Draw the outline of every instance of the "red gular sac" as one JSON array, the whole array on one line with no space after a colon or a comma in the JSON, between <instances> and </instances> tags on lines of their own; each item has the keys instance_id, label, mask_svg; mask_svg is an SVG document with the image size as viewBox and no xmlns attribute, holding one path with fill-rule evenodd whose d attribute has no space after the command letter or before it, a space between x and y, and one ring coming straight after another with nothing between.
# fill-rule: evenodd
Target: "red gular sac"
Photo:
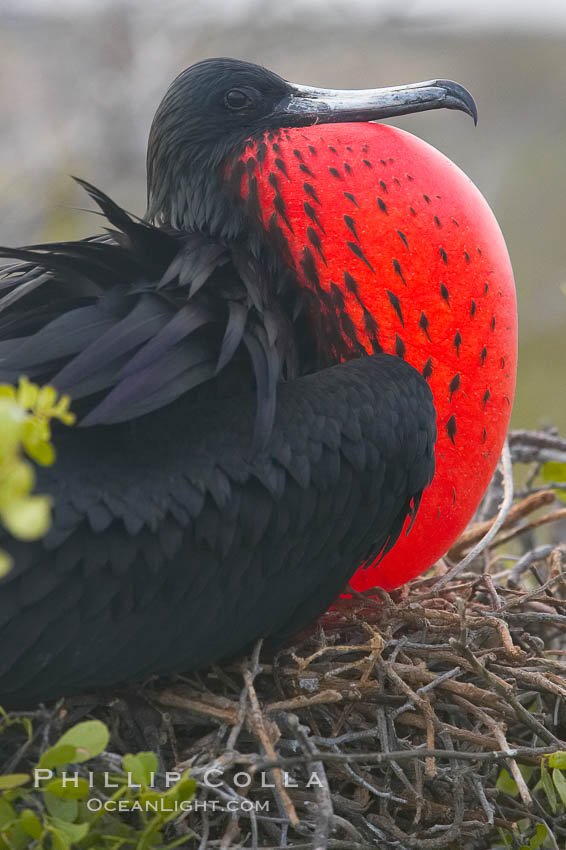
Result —
<instances>
[{"instance_id":1,"label":"red gular sac","mask_svg":"<svg viewBox=\"0 0 566 850\"><path fill-rule=\"evenodd\" d=\"M472 182L447 158L417 137L387 125L357 123L275 131L248 145L242 158L247 165L241 193L247 198L250 175L256 178L259 203L266 228L276 223L290 250L290 259L302 284L316 291L320 301L339 313L352 355L384 351L404 358L426 377L434 394L438 429L435 479L424 495L414 526L379 563L359 569L352 583L358 590L378 585L389 590L422 573L446 552L471 519L494 472L507 431L514 396L517 348L516 295L511 265L500 229L487 203Z\"/></svg>"}]
</instances>

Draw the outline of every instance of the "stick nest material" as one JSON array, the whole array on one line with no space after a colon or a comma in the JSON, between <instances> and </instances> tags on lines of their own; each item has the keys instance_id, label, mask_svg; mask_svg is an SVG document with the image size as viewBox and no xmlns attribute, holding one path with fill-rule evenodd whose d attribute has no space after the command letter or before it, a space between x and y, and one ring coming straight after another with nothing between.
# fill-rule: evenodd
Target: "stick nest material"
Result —
<instances>
[{"instance_id":1,"label":"stick nest material","mask_svg":"<svg viewBox=\"0 0 566 850\"><path fill-rule=\"evenodd\" d=\"M0 754L5 772L22 771L71 724L93 715L105 721L112 731L111 749L99 761L100 770L116 769L118 754L137 749L154 749L167 770L190 770L198 785L198 806L175 822L173 836L187 835L185 847L320 850L483 848L499 845L498 828L512 832L517 821L545 825L556 848L565 846L566 815L550 811L547 798L524 779L518 765L540 767L542 755L566 749L566 547L553 538L537 539L538 529L558 530L566 512L554 489L534 485L536 468L548 460L565 462L566 442L549 433L516 432L509 437L513 461L532 463L531 476L500 524L499 533L464 572L438 588L438 576L470 550L494 523L491 517L469 526L434 576L419 579L393 593L376 590L343 598L292 645L271 658L257 646L251 658L222 665L202 674L167 683L153 682L140 689L68 699L35 714L33 742L15 745L16 726L0 737ZM502 483L496 476L483 504L488 516L501 500ZM500 789L503 767L515 782L515 794ZM512 552L511 540L524 544Z\"/></svg>"}]
</instances>

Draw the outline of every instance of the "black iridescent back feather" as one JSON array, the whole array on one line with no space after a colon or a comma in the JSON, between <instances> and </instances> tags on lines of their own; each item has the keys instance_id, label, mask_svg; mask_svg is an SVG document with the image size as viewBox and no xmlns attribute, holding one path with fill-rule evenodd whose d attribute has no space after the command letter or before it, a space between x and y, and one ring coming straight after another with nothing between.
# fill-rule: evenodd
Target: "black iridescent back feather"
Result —
<instances>
[{"instance_id":1,"label":"black iridescent back feather","mask_svg":"<svg viewBox=\"0 0 566 850\"><path fill-rule=\"evenodd\" d=\"M2 250L1 255L21 262L3 270L0 293L0 380L14 382L23 374L70 394L74 402L80 401L81 426L113 424L140 417L169 404L230 367L254 377L257 397L256 437L265 442L273 422L277 384L298 374L297 352L291 320L272 293L278 289L258 260L234 244L201 234L167 231L133 218L102 192L84 181L78 181L96 202L112 227L107 237Z\"/></svg>"}]
</instances>

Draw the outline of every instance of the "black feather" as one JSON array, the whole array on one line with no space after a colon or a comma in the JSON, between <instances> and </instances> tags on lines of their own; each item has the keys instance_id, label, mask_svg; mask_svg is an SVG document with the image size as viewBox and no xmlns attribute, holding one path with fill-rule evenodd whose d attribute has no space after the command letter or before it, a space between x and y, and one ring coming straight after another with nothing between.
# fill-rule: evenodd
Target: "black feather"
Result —
<instances>
[{"instance_id":1,"label":"black feather","mask_svg":"<svg viewBox=\"0 0 566 850\"><path fill-rule=\"evenodd\" d=\"M266 270L278 264L272 260L264 265L244 252L238 243L231 245L200 233L169 232L132 217L96 187L78 179L114 228L106 237L15 249L0 249L0 255L23 261L1 270L4 295L0 302L0 380L14 381L21 374L39 377L79 400L82 427L137 418L166 405L230 367L257 384L258 407L255 434L265 441L272 427L278 381L294 374L297 354L291 319L272 293L277 287Z\"/></svg>"}]
</instances>

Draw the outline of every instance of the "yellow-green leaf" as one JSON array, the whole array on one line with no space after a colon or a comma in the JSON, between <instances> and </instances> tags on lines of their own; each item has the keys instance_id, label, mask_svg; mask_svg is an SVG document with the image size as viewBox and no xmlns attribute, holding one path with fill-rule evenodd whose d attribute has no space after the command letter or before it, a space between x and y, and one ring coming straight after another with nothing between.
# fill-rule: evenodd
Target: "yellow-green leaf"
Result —
<instances>
[{"instance_id":1,"label":"yellow-green leaf","mask_svg":"<svg viewBox=\"0 0 566 850\"><path fill-rule=\"evenodd\" d=\"M17 399L18 403L24 408L31 409L35 406L39 391L38 386L32 383L24 376L21 376L18 385Z\"/></svg>"},{"instance_id":2,"label":"yellow-green leaf","mask_svg":"<svg viewBox=\"0 0 566 850\"><path fill-rule=\"evenodd\" d=\"M33 488L35 481L35 473L32 465L25 460L21 460L10 465L9 469L5 470L2 480L3 491L8 494L20 497L27 496Z\"/></svg>"},{"instance_id":3,"label":"yellow-green leaf","mask_svg":"<svg viewBox=\"0 0 566 850\"><path fill-rule=\"evenodd\" d=\"M555 768L554 768L552 772L552 779L557 792L561 800L563 806L566 806L566 777L563 772Z\"/></svg>"},{"instance_id":4,"label":"yellow-green leaf","mask_svg":"<svg viewBox=\"0 0 566 850\"><path fill-rule=\"evenodd\" d=\"M548 831L547 827L543 824L539 823L536 827L535 835L531 839L528 846L527 850L539 850L539 848L543 847L545 841L548 836Z\"/></svg>"},{"instance_id":5,"label":"yellow-green leaf","mask_svg":"<svg viewBox=\"0 0 566 850\"><path fill-rule=\"evenodd\" d=\"M549 483L557 482L558 483L566 482L566 463L553 462L549 461L543 465L540 475L543 481ZM566 491L562 490L556 490L556 495L561 501L566 502Z\"/></svg>"},{"instance_id":6,"label":"yellow-green leaf","mask_svg":"<svg viewBox=\"0 0 566 850\"><path fill-rule=\"evenodd\" d=\"M8 801L0 797L0 829L5 827L8 824L15 820L16 816L16 813L14 809Z\"/></svg>"},{"instance_id":7,"label":"yellow-green leaf","mask_svg":"<svg viewBox=\"0 0 566 850\"><path fill-rule=\"evenodd\" d=\"M24 441L25 449L29 456L39 464L43 466L49 466L53 464L55 459L55 450L51 443L47 440L39 440L34 442L30 441Z\"/></svg>"},{"instance_id":8,"label":"yellow-green leaf","mask_svg":"<svg viewBox=\"0 0 566 850\"><path fill-rule=\"evenodd\" d=\"M161 802L164 796L164 795L156 791L151 790L140 794L139 799L143 807L145 807L147 803L151 806L156 806L159 813L161 805ZM133 804L136 801L132 801Z\"/></svg>"},{"instance_id":9,"label":"yellow-green leaf","mask_svg":"<svg viewBox=\"0 0 566 850\"><path fill-rule=\"evenodd\" d=\"M69 799L63 799L45 791L43 795L45 806L49 814L53 817L62 819L71 822L75 820L78 814L79 808L79 804L77 800Z\"/></svg>"},{"instance_id":10,"label":"yellow-green leaf","mask_svg":"<svg viewBox=\"0 0 566 850\"><path fill-rule=\"evenodd\" d=\"M79 777L73 777L73 781L65 783L62 778L56 778L50 781L44 790L58 797L64 799L71 799L78 800L82 799L88 795L90 790L89 785L86 779Z\"/></svg>"},{"instance_id":11,"label":"yellow-green leaf","mask_svg":"<svg viewBox=\"0 0 566 850\"><path fill-rule=\"evenodd\" d=\"M126 773L131 775L131 783L145 787L152 785L152 773L155 774L158 769L158 760L156 755L152 752L141 752L135 755L131 754L126 754L123 759L123 768Z\"/></svg>"},{"instance_id":12,"label":"yellow-green leaf","mask_svg":"<svg viewBox=\"0 0 566 850\"><path fill-rule=\"evenodd\" d=\"M553 815L557 814L558 804L558 800L555 788L550 774L546 768L542 765L541 772L541 779L540 781L547 797L550 808Z\"/></svg>"},{"instance_id":13,"label":"yellow-green leaf","mask_svg":"<svg viewBox=\"0 0 566 850\"><path fill-rule=\"evenodd\" d=\"M519 790L515 781L506 769L502 768L497 779L496 786L498 791L514 796L519 795Z\"/></svg>"},{"instance_id":14,"label":"yellow-green leaf","mask_svg":"<svg viewBox=\"0 0 566 850\"><path fill-rule=\"evenodd\" d=\"M62 745L58 743L44 752L39 760L38 767L44 769L65 766L73 762L77 761L76 756L76 747L69 745Z\"/></svg>"},{"instance_id":15,"label":"yellow-green leaf","mask_svg":"<svg viewBox=\"0 0 566 850\"><path fill-rule=\"evenodd\" d=\"M103 752L107 745L110 737L108 729L105 724L97 720L85 721L75 725L62 736L57 743L57 746L66 745L74 746L77 750L73 762L83 762L98 755Z\"/></svg>"},{"instance_id":16,"label":"yellow-green leaf","mask_svg":"<svg viewBox=\"0 0 566 850\"><path fill-rule=\"evenodd\" d=\"M51 503L49 498L45 496L30 496L26 498L16 498L2 506L2 517L8 531L16 537L23 540L34 540L43 535L49 529Z\"/></svg>"},{"instance_id":17,"label":"yellow-green leaf","mask_svg":"<svg viewBox=\"0 0 566 850\"><path fill-rule=\"evenodd\" d=\"M186 771L180 780L166 792L166 796L173 798L179 802L184 801L191 801L194 797L196 790L196 781L189 777L189 771Z\"/></svg>"},{"instance_id":18,"label":"yellow-green leaf","mask_svg":"<svg viewBox=\"0 0 566 850\"><path fill-rule=\"evenodd\" d=\"M12 568L13 564L13 559L4 551L0 550L0 579L4 577L9 573Z\"/></svg>"},{"instance_id":19,"label":"yellow-green leaf","mask_svg":"<svg viewBox=\"0 0 566 850\"><path fill-rule=\"evenodd\" d=\"M20 819L23 828L28 835L35 839L40 839L43 833L43 828L41 823L34 812L29 809L24 809L21 814Z\"/></svg>"},{"instance_id":20,"label":"yellow-green leaf","mask_svg":"<svg viewBox=\"0 0 566 850\"><path fill-rule=\"evenodd\" d=\"M52 408L56 401L57 397L57 392L54 387L47 385L40 388L37 397L36 408L39 410L47 409L48 410Z\"/></svg>"},{"instance_id":21,"label":"yellow-green leaf","mask_svg":"<svg viewBox=\"0 0 566 850\"><path fill-rule=\"evenodd\" d=\"M15 402L10 400L5 397L0 397L0 459L6 458L15 453L18 448L23 432L26 414Z\"/></svg>"},{"instance_id":22,"label":"yellow-green leaf","mask_svg":"<svg viewBox=\"0 0 566 850\"><path fill-rule=\"evenodd\" d=\"M4 791L7 790L24 785L31 779L30 775L25 773L18 774L8 774L0 776L0 790Z\"/></svg>"},{"instance_id":23,"label":"yellow-green leaf","mask_svg":"<svg viewBox=\"0 0 566 850\"><path fill-rule=\"evenodd\" d=\"M550 768L566 769L566 751L558 751L551 754L548 758L548 764Z\"/></svg>"}]
</instances>

